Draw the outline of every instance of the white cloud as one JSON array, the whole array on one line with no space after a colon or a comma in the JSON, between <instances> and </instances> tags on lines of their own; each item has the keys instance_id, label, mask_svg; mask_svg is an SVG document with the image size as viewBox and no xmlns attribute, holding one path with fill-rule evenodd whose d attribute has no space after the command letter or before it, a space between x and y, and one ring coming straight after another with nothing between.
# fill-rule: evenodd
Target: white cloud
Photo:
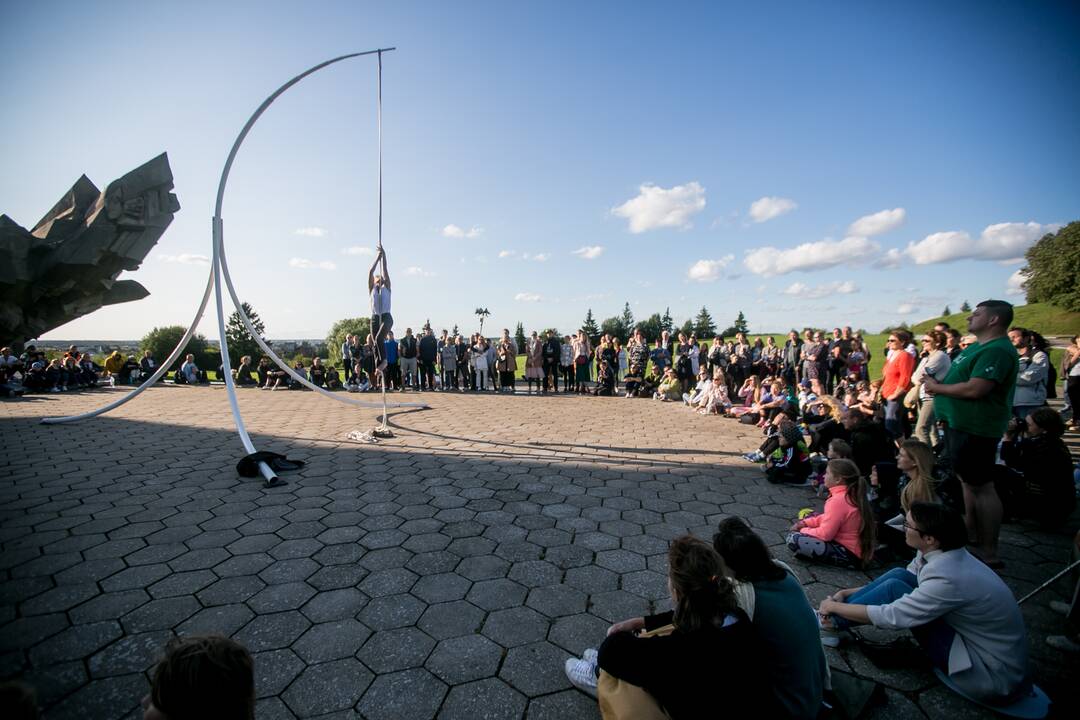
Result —
<instances>
[{"instance_id":1,"label":"white cloud","mask_svg":"<svg viewBox=\"0 0 1080 720\"><path fill-rule=\"evenodd\" d=\"M912 313L919 309L919 305L914 303L903 303L896 307L896 313L900 315L907 315Z\"/></svg>"},{"instance_id":2,"label":"white cloud","mask_svg":"<svg viewBox=\"0 0 1080 720\"><path fill-rule=\"evenodd\" d=\"M293 232L296 235L319 238L325 237L328 233L327 229L315 226L307 227L298 228Z\"/></svg>"},{"instance_id":3,"label":"white cloud","mask_svg":"<svg viewBox=\"0 0 1080 720\"><path fill-rule=\"evenodd\" d=\"M352 247L343 248L341 252L343 255L356 256L374 256L376 252L372 248L364 246L350 246Z\"/></svg>"},{"instance_id":4,"label":"white cloud","mask_svg":"<svg viewBox=\"0 0 1080 720\"><path fill-rule=\"evenodd\" d=\"M722 270L734 259L734 256L729 254L719 259L712 260L706 259L699 260L691 266L687 272L687 279L698 282L712 282L720 278Z\"/></svg>"},{"instance_id":5,"label":"white cloud","mask_svg":"<svg viewBox=\"0 0 1080 720\"><path fill-rule=\"evenodd\" d=\"M498 258L502 259L505 258L509 258L514 256L514 251L508 250L503 250L498 253Z\"/></svg>"},{"instance_id":6,"label":"white cloud","mask_svg":"<svg viewBox=\"0 0 1080 720\"><path fill-rule=\"evenodd\" d=\"M484 231L482 227L474 226L467 230L454 224L448 224L441 230L443 237L454 238L476 238L483 234Z\"/></svg>"},{"instance_id":7,"label":"white cloud","mask_svg":"<svg viewBox=\"0 0 1080 720\"><path fill-rule=\"evenodd\" d=\"M748 251L742 263L754 274L766 276L780 275L796 271L807 271L827 268L845 264L858 264L870 260L879 250L879 246L865 237L847 237L840 241L826 240L804 244L784 250L769 246Z\"/></svg>"},{"instance_id":8,"label":"white cloud","mask_svg":"<svg viewBox=\"0 0 1080 720\"><path fill-rule=\"evenodd\" d=\"M861 217L851 224L848 230L848 236L870 237L882 234L895 229L904 223L906 216L905 208L896 208L889 210L883 210L879 212Z\"/></svg>"},{"instance_id":9,"label":"white cloud","mask_svg":"<svg viewBox=\"0 0 1080 720\"><path fill-rule=\"evenodd\" d=\"M515 294L514 298L515 301L526 302L538 302L542 300L542 296L536 293L523 292Z\"/></svg>"},{"instance_id":10,"label":"white cloud","mask_svg":"<svg viewBox=\"0 0 1080 720\"><path fill-rule=\"evenodd\" d=\"M404 269L404 274L408 276L423 277L435 277L437 273L425 270L424 268L417 266L410 266Z\"/></svg>"},{"instance_id":11,"label":"white cloud","mask_svg":"<svg viewBox=\"0 0 1080 720\"><path fill-rule=\"evenodd\" d=\"M294 268L305 269L336 270L336 264L329 261L314 261L304 258L293 257L289 261L289 265Z\"/></svg>"},{"instance_id":12,"label":"white cloud","mask_svg":"<svg viewBox=\"0 0 1080 720\"><path fill-rule=\"evenodd\" d=\"M177 255L167 255L159 256L159 260L164 262L194 265L209 265L211 261L208 256L197 254L184 253Z\"/></svg>"},{"instance_id":13,"label":"white cloud","mask_svg":"<svg viewBox=\"0 0 1080 720\"><path fill-rule=\"evenodd\" d=\"M604 246L584 246L572 252L572 254L577 255L582 259L591 260L598 258L604 251Z\"/></svg>"},{"instance_id":14,"label":"white cloud","mask_svg":"<svg viewBox=\"0 0 1080 720\"><path fill-rule=\"evenodd\" d=\"M611 210L612 214L629 220L629 232L636 234L659 228L671 227L683 229L691 227L690 218L704 209L706 204L705 189L696 181L666 189L649 183L640 186L638 196Z\"/></svg>"},{"instance_id":15,"label":"white cloud","mask_svg":"<svg viewBox=\"0 0 1080 720\"><path fill-rule=\"evenodd\" d=\"M1044 225L1033 222L1023 223L1001 223L987 226L977 239L962 231L955 231L934 233L917 242L911 242L903 252L919 265L949 262L964 259L1010 261L1023 257L1025 251L1046 233L1054 232L1061 227L1055 224Z\"/></svg>"},{"instance_id":16,"label":"white cloud","mask_svg":"<svg viewBox=\"0 0 1080 720\"><path fill-rule=\"evenodd\" d=\"M896 248L891 248L873 263L873 267L883 269L894 269L900 267L903 263L905 259L904 253L900 250Z\"/></svg>"},{"instance_id":17,"label":"white cloud","mask_svg":"<svg viewBox=\"0 0 1080 720\"><path fill-rule=\"evenodd\" d=\"M755 223L762 223L792 211L797 208L797 204L792 200L787 198L766 196L758 199L751 204L749 214Z\"/></svg>"},{"instance_id":18,"label":"white cloud","mask_svg":"<svg viewBox=\"0 0 1080 720\"><path fill-rule=\"evenodd\" d=\"M1025 296L1026 292L1023 285L1027 278L1022 274L1019 269L1009 276L1006 286L1006 294L1012 296Z\"/></svg>"},{"instance_id":19,"label":"white cloud","mask_svg":"<svg viewBox=\"0 0 1080 720\"><path fill-rule=\"evenodd\" d=\"M798 282L792 284L782 291L783 294L810 299L829 297L838 294L850 294L860 291L854 281L835 281L826 284L811 286Z\"/></svg>"},{"instance_id":20,"label":"white cloud","mask_svg":"<svg viewBox=\"0 0 1080 720\"><path fill-rule=\"evenodd\" d=\"M523 253L522 258L524 260L539 262L544 262L550 258L550 253L538 253L530 256L528 253Z\"/></svg>"}]
</instances>

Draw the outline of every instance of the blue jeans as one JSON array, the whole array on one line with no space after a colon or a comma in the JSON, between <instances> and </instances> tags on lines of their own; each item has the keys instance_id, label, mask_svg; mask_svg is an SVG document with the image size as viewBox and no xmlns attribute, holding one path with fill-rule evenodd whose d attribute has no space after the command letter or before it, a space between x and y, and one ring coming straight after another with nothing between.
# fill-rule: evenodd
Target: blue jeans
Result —
<instances>
[{"instance_id":1,"label":"blue jeans","mask_svg":"<svg viewBox=\"0 0 1080 720\"><path fill-rule=\"evenodd\" d=\"M917 586L917 579L915 575L903 568L894 568L873 581L848 597L845 602L849 604L874 605L886 605L913 591ZM920 646L926 651L934 665L947 671L949 653L956 632L940 617L926 624L910 628L912 634ZM838 616L832 616L831 620L838 629L847 629L851 622Z\"/></svg>"},{"instance_id":2,"label":"blue jeans","mask_svg":"<svg viewBox=\"0 0 1080 720\"><path fill-rule=\"evenodd\" d=\"M900 415L902 409L901 400L886 400L884 427L889 435L895 439L903 436L903 427Z\"/></svg>"}]
</instances>

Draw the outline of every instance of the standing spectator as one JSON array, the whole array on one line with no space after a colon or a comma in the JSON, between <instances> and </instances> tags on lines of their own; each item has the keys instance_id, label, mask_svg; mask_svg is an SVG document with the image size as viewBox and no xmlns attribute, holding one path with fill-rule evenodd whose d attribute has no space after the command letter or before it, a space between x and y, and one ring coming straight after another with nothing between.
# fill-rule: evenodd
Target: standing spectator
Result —
<instances>
[{"instance_id":1,"label":"standing spectator","mask_svg":"<svg viewBox=\"0 0 1080 720\"><path fill-rule=\"evenodd\" d=\"M434 376L438 350L437 341L430 327L425 327L423 336L419 339L419 357L421 381L421 389L434 390Z\"/></svg>"},{"instance_id":2,"label":"standing spectator","mask_svg":"<svg viewBox=\"0 0 1080 720\"><path fill-rule=\"evenodd\" d=\"M628 367L628 358L627 353L620 340L617 337L614 341L614 349L616 354L617 364L616 382L620 381L626 374Z\"/></svg>"},{"instance_id":3,"label":"standing spectator","mask_svg":"<svg viewBox=\"0 0 1080 720\"><path fill-rule=\"evenodd\" d=\"M1063 361L1062 374L1065 379L1065 395L1071 410L1070 429L1075 430L1080 429L1080 334L1072 337L1072 343L1066 350Z\"/></svg>"},{"instance_id":4,"label":"standing spectator","mask_svg":"<svg viewBox=\"0 0 1080 720\"><path fill-rule=\"evenodd\" d=\"M460 334L455 337L455 348L457 356L456 360L459 379L458 384L459 390L463 393L470 389L475 389L475 384L471 362L471 347Z\"/></svg>"},{"instance_id":5,"label":"standing spectator","mask_svg":"<svg viewBox=\"0 0 1080 720\"><path fill-rule=\"evenodd\" d=\"M592 353L592 349L588 338L583 330L580 330L573 344L575 371L575 390L579 393L585 393L587 384L591 380L590 373L589 364Z\"/></svg>"},{"instance_id":6,"label":"standing spectator","mask_svg":"<svg viewBox=\"0 0 1080 720\"><path fill-rule=\"evenodd\" d=\"M418 354L418 344L411 328L406 328L406 334L399 343L399 352L403 387L411 385L415 391L420 389L417 358Z\"/></svg>"},{"instance_id":7,"label":"standing spectator","mask_svg":"<svg viewBox=\"0 0 1080 720\"><path fill-rule=\"evenodd\" d=\"M575 351L574 344L569 335L566 335L563 340L560 351L560 372L563 378L564 392L568 393L573 391L575 384Z\"/></svg>"},{"instance_id":8,"label":"standing spectator","mask_svg":"<svg viewBox=\"0 0 1080 720\"><path fill-rule=\"evenodd\" d=\"M953 362L958 357L962 350L961 343L961 333L956 329L950 328L945 331L947 338L945 351Z\"/></svg>"},{"instance_id":9,"label":"standing spectator","mask_svg":"<svg viewBox=\"0 0 1080 720\"><path fill-rule=\"evenodd\" d=\"M802 372L801 379L811 381L820 379L820 362L821 348L820 344L815 341L815 337L812 330L807 329L804 334L805 340L800 351Z\"/></svg>"},{"instance_id":10,"label":"standing spectator","mask_svg":"<svg viewBox=\"0 0 1080 720\"><path fill-rule=\"evenodd\" d=\"M656 369L658 373L663 373L664 370L671 365L672 359L671 353L662 339L657 339L655 348L650 354L650 359L653 365Z\"/></svg>"},{"instance_id":11,"label":"standing spectator","mask_svg":"<svg viewBox=\"0 0 1080 720\"><path fill-rule=\"evenodd\" d=\"M783 348L781 355L782 373L785 384L789 387L797 385L801 380L799 369L802 342L798 334L795 330L791 330L788 334L788 338Z\"/></svg>"},{"instance_id":12,"label":"standing spectator","mask_svg":"<svg viewBox=\"0 0 1080 720\"><path fill-rule=\"evenodd\" d=\"M638 327L629 341L627 355L628 366L625 381L626 397L632 397L637 393L645 375L649 358L648 349L642 331Z\"/></svg>"},{"instance_id":13,"label":"standing spectator","mask_svg":"<svg viewBox=\"0 0 1080 720\"><path fill-rule=\"evenodd\" d=\"M486 391L488 368L488 344L484 337L477 335L475 344L472 350L472 361L475 368L476 384L475 390Z\"/></svg>"},{"instance_id":14,"label":"standing spectator","mask_svg":"<svg viewBox=\"0 0 1080 720\"><path fill-rule=\"evenodd\" d=\"M561 354L561 347L558 339L553 330L548 330L542 349L544 382L543 392L546 393L550 388L553 392L558 393L558 379Z\"/></svg>"},{"instance_id":15,"label":"standing spectator","mask_svg":"<svg viewBox=\"0 0 1080 720\"><path fill-rule=\"evenodd\" d=\"M910 387L915 364L914 357L905 349L912 337L907 331L898 330L889 334L888 342L889 352L883 371L882 398L885 403L885 428L894 440L904 437L903 420L901 416L903 399Z\"/></svg>"},{"instance_id":16,"label":"standing spectator","mask_svg":"<svg viewBox=\"0 0 1080 720\"><path fill-rule=\"evenodd\" d=\"M948 337L943 331L933 330L924 334L922 344L925 354L912 376L912 382L918 385L918 414L914 435L917 439L935 448L940 441L936 425L933 394L927 390L923 381L927 377L937 380L944 379L952 362L944 348Z\"/></svg>"},{"instance_id":17,"label":"standing spectator","mask_svg":"<svg viewBox=\"0 0 1080 720\"><path fill-rule=\"evenodd\" d=\"M730 366L734 372L735 376L734 382L739 385L746 380L751 374L752 359L752 348L748 341L745 333L740 332L736 334L736 340Z\"/></svg>"},{"instance_id":18,"label":"standing spectator","mask_svg":"<svg viewBox=\"0 0 1080 720\"><path fill-rule=\"evenodd\" d=\"M385 358L387 365L385 369L388 390L401 389L401 377L399 357L399 345L392 331L389 331L384 342L384 352L383 357Z\"/></svg>"},{"instance_id":19,"label":"standing spectator","mask_svg":"<svg viewBox=\"0 0 1080 720\"><path fill-rule=\"evenodd\" d=\"M341 353L345 384L350 384L351 378L351 369L353 362L351 351L353 343L355 339L355 335L347 334L345 339L342 344L340 349Z\"/></svg>"},{"instance_id":20,"label":"standing spectator","mask_svg":"<svg viewBox=\"0 0 1080 720\"><path fill-rule=\"evenodd\" d=\"M1006 335L1013 318L1013 307L1005 301L988 300L979 303L968 319L968 329L977 339L956 358L942 383L926 377L924 383L929 391L935 394L935 411L938 418L946 424L945 455L952 471L962 483L968 539L976 543L974 550L982 560L992 567L1002 567L998 552L998 539L1002 515L1002 506L992 481L998 443L1008 424L1018 369L1017 356Z\"/></svg>"},{"instance_id":21,"label":"standing spectator","mask_svg":"<svg viewBox=\"0 0 1080 720\"><path fill-rule=\"evenodd\" d=\"M1047 354L1035 346L1033 334L1025 328L1013 327L1008 332L1009 339L1018 354L1019 365L1013 402L1013 416L1023 419L1034 410L1046 404L1048 379L1050 363Z\"/></svg>"},{"instance_id":22,"label":"standing spectator","mask_svg":"<svg viewBox=\"0 0 1080 720\"><path fill-rule=\"evenodd\" d=\"M457 351L456 338L448 338L444 343L440 352L440 361L442 385L444 391L458 388L457 357Z\"/></svg>"},{"instance_id":23,"label":"standing spectator","mask_svg":"<svg viewBox=\"0 0 1080 720\"><path fill-rule=\"evenodd\" d=\"M504 330L504 334L500 340L496 349L496 369L498 373L499 392L515 393L517 363L516 358L516 344L511 337L508 330ZM529 389L531 393L532 380L530 379Z\"/></svg>"},{"instance_id":24,"label":"standing spectator","mask_svg":"<svg viewBox=\"0 0 1080 720\"><path fill-rule=\"evenodd\" d=\"M543 388L544 372L543 344L539 338L537 332L533 331L526 342L526 360L525 375L530 395L532 391L532 387L535 381L538 395ZM516 358L515 360L515 371L516 369Z\"/></svg>"}]
</instances>

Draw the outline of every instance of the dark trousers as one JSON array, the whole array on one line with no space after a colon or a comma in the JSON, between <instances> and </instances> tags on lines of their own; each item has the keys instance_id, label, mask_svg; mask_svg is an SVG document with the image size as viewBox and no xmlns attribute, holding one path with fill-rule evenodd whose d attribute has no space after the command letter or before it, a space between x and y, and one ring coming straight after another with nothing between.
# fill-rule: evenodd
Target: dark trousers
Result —
<instances>
[{"instance_id":1,"label":"dark trousers","mask_svg":"<svg viewBox=\"0 0 1080 720\"><path fill-rule=\"evenodd\" d=\"M558 392L558 364L555 362L546 361L543 365L544 379L543 389L546 391L550 385L553 391Z\"/></svg>"},{"instance_id":2,"label":"dark trousers","mask_svg":"<svg viewBox=\"0 0 1080 720\"><path fill-rule=\"evenodd\" d=\"M564 390L569 392L575 383L575 365L560 365L560 368L564 383Z\"/></svg>"},{"instance_id":3,"label":"dark trousers","mask_svg":"<svg viewBox=\"0 0 1080 720\"><path fill-rule=\"evenodd\" d=\"M421 387L425 387L430 390L434 390L434 381L435 365L433 361L421 360L419 364L420 366L420 381Z\"/></svg>"},{"instance_id":4,"label":"dark trousers","mask_svg":"<svg viewBox=\"0 0 1080 720\"><path fill-rule=\"evenodd\" d=\"M1080 426L1080 376L1070 376L1067 378L1066 393L1069 399L1072 413L1072 422Z\"/></svg>"}]
</instances>

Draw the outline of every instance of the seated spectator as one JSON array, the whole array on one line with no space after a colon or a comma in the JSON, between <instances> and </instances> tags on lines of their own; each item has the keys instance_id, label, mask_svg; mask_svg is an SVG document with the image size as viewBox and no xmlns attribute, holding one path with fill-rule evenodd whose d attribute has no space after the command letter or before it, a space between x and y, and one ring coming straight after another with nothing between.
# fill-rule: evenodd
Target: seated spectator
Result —
<instances>
[{"instance_id":1,"label":"seated spectator","mask_svg":"<svg viewBox=\"0 0 1080 720\"><path fill-rule=\"evenodd\" d=\"M339 373L335 365L331 365L326 369L325 380L325 385L328 390L339 390L343 387Z\"/></svg>"},{"instance_id":2,"label":"seated spectator","mask_svg":"<svg viewBox=\"0 0 1080 720\"><path fill-rule=\"evenodd\" d=\"M13 354L10 347L3 347L0 351L0 367L5 369L9 372L9 377L13 375L17 372L24 372L27 365L23 360ZM28 347L33 348L33 346Z\"/></svg>"},{"instance_id":3,"label":"seated spectator","mask_svg":"<svg viewBox=\"0 0 1080 720\"><path fill-rule=\"evenodd\" d=\"M966 694L986 704L1008 704L1031 690L1027 637L1023 617L1010 588L993 571L966 550L967 533L961 514L941 504L913 502L904 524L906 543L918 552L906 569L895 568L865 586L841 590L820 603L824 642L835 646L840 641L835 631L858 623L892 630L909 629L932 663Z\"/></svg>"},{"instance_id":4,"label":"seated spectator","mask_svg":"<svg viewBox=\"0 0 1080 720\"><path fill-rule=\"evenodd\" d=\"M803 437L797 425L787 415L781 415L777 421L778 433L776 438L777 446L767 457L765 467L766 479L771 483L776 484L780 483L799 484L805 483L810 473L809 457Z\"/></svg>"},{"instance_id":5,"label":"seated spectator","mask_svg":"<svg viewBox=\"0 0 1080 720\"><path fill-rule=\"evenodd\" d=\"M819 399L819 405L817 409L823 415L810 414L818 420L807 424L807 429L811 439L809 449L810 453L821 452L822 448L827 448L834 439L847 439L849 435L842 422L843 415L847 408L830 396L824 396Z\"/></svg>"},{"instance_id":6,"label":"seated spectator","mask_svg":"<svg viewBox=\"0 0 1080 720\"><path fill-rule=\"evenodd\" d=\"M615 374L615 370L612 364L603 360L598 363L598 374L597 383L591 394L597 396L614 396L616 379Z\"/></svg>"},{"instance_id":7,"label":"seated spectator","mask_svg":"<svg viewBox=\"0 0 1080 720\"><path fill-rule=\"evenodd\" d=\"M741 400L741 404L733 405L727 412L728 416L737 418L747 413L752 412L754 404L760 400L761 394L761 381L757 376L751 375L743 381L736 396Z\"/></svg>"},{"instance_id":8,"label":"seated spectator","mask_svg":"<svg viewBox=\"0 0 1080 720\"><path fill-rule=\"evenodd\" d=\"M351 379L351 383L345 388L350 392L366 392L372 389L370 377L363 367L362 363L358 362L354 366L353 375Z\"/></svg>"},{"instance_id":9,"label":"seated spectator","mask_svg":"<svg viewBox=\"0 0 1080 720\"><path fill-rule=\"evenodd\" d=\"M317 357L313 358L310 370L310 382L318 387L325 387L326 383L326 368L322 363L321 358ZM388 367L397 365L396 359L396 354L392 363L387 355ZM388 373L389 376L394 373Z\"/></svg>"},{"instance_id":10,"label":"seated spectator","mask_svg":"<svg viewBox=\"0 0 1080 720\"><path fill-rule=\"evenodd\" d=\"M698 407L701 399L711 386L711 380L709 376L707 367L703 365L699 368L697 381L695 385L686 392L684 392L682 397L685 404L693 408Z\"/></svg>"},{"instance_id":11,"label":"seated spectator","mask_svg":"<svg viewBox=\"0 0 1080 720\"><path fill-rule=\"evenodd\" d=\"M20 397L25 393L22 385L15 376L15 372L12 367L0 361L0 397L10 398L11 397Z\"/></svg>"},{"instance_id":12,"label":"seated spectator","mask_svg":"<svg viewBox=\"0 0 1080 720\"><path fill-rule=\"evenodd\" d=\"M194 354L186 354L185 360L177 374L182 378L181 384L187 384L192 385L200 383L208 383L209 381L206 372L199 369L195 362Z\"/></svg>"},{"instance_id":13,"label":"seated spectator","mask_svg":"<svg viewBox=\"0 0 1080 720\"><path fill-rule=\"evenodd\" d=\"M651 704L675 720L700 717L703 708L714 707L722 699L725 715L732 717L771 716L770 707L763 708L762 698L769 697L767 679L755 633L747 614L738 605L733 583L726 575L723 561L711 546L689 535L673 539L668 552L668 582L675 611L647 617L637 617L613 624L595 656L587 650L585 660L567 660L566 672L574 686L598 696L607 718L633 717ZM633 699L621 699L632 693Z\"/></svg>"},{"instance_id":14,"label":"seated spectator","mask_svg":"<svg viewBox=\"0 0 1080 720\"><path fill-rule=\"evenodd\" d=\"M258 383L253 375L251 364L251 357L247 355L240 357L240 365L236 368L233 371L235 381L238 386L254 386Z\"/></svg>"},{"instance_id":15,"label":"seated spectator","mask_svg":"<svg viewBox=\"0 0 1080 720\"><path fill-rule=\"evenodd\" d=\"M876 543L876 524L867 496L866 484L853 461L841 459L829 461L825 476L825 485L829 493L822 513L811 515L795 522L787 539L788 548L800 559L855 569L863 568L871 561Z\"/></svg>"},{"instance_id":16,"label":"seated spectator","mask_svg":"<svg viewBox=\"0 0 1080 720\"><path fill-rule=\"evenodd\" d=\"M1004 492L1009 508L1020 516L1032 519L1047 527L1059 527L1071 514L1077 501L1073 480L1073 463L1069 450L1063 442L1064 422L1055 410L1045 407L1033 410L1024 420L1014 419L1010 422L1001 446L1001 460L1018 475L1016 482Z\"/></svg>"},{"instance_id":17,"label":"seated spectator","mask_svg":"<svg viewBox=\"0 0 1080 720\"><path fill-rule=\"evenodd\" d=\"M296 360L292 369L298 375L305 380L308 380L308 373L304 365L303 357L298 357ZM288 388L291 390L301 390L306 389L306 386L291 376L288 376Z\"/></svg>"},{"instance_id":18,"label":"seated spectator","mask_svg":"<svg viewBox=\"0 0 1080 720\"><path fill-rule=\"evenodd\" d=\"M46 372L47 362L40 360L34 360L30 365L23 378L23 386L25 390L33 392L42 392L51 390L52 386L46 381Z\"/></svg>"},{"instance_id":19,"label":"seated spectator","mask_svg":"<svg viewBox=\"0 0 1080 720\"><path fill-rule=\"evenodd\" d=\"M123 368L124 363L124 359L119 351L114 351L105 359L103 378L115 378L119 383L119 376Z\"/></svg>"},{"instance_id":20,"label":"seated spectator","mask_svg":"<svg viewBox=\"0 0 1080 720\"><path fill-rule=\"evenodd\" d=\"M664 369L664 375L657 388L654 398L663 401L676 401L680 399L682 391L682 386L673 368L669 366Z\"/></svg>"},{"instance_id":21,"label":"seated spectator","mask_svg":"<svg viewBox=\"0 0 1080 720\"><path fill-rule=\"evenodd\" d=\"M135 384L139 379L141 374L140 365L133 355L129 355L125 361L118 376L119 381L124 384Z\"/></svg>"},{"instance_id":22,"label":"seated spectator","mask_svg":"<svg viewBox=\"0 0 1080 720\"><path fill-rule=\"evenodd\" d=\"M157 371L157 364L152 356L151 351L148 349L143 351L143 356L139 362L141 374L148 377Z\"/></svg>"},{"instance_id":23,"label":"seated spectator","mask_svg":"<svg viewBox=\"0 0 1080 720\"><path fill-rule=\"evenodd\" d=\"M816 614L792 569L775 560L763 540L739 517L729 517L721 521L713 540L713 547L724 561L735 579L752 587L754 600L751 618L756 638L762 647L773 704L779 710L773 716L805 720L815 720L821 711L823 693L829 674L826 658L819 640L819 630Z\"/></svg>"},{"instance_id":24,"label":"seated spectator","mask_svg":"<svg viewBox=\"0 0 1080 720\"><path fill-rule=\"evenodd\" d=\"M49 363L45 371L45 384L50 392L56 393L68 390L68 384L71 376L65 370L61 358L53 358Z\"/></svg>"},{"instance_id":25,"label":"seated spectator","mask_svg":"<svg viewBox=\"0 0 1080 720\"><path fill-rule=\"evenodd\" d=\"M144 720L207 720L213 718L236 720L254 720L255 688L252 657L242 645L225 637L189 635L171 640L166 647L164 657L154 668L150 692L142 701Z\"/></svg>"},{"instance_id":26,"label":"seated spectator","mask_svg":"<svg viewBox=\"0 0 1080 720\"><path fill-rule=\"evenodd\" d=\"M703 394L699 402L699 414L725 414L732 406L728 394L728 381L720 367L716 367L713 373L711 384Z\"/></svg>"}]
</instances>

